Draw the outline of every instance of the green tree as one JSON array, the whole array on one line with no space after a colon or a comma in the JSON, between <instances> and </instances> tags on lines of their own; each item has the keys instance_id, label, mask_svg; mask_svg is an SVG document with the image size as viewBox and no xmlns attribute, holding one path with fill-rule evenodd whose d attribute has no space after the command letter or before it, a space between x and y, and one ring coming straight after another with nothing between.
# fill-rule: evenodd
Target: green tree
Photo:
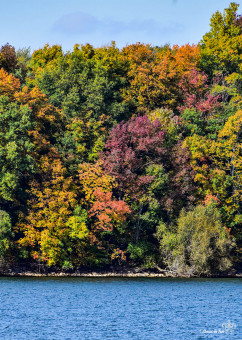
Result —
<instances>
[{"instance_id":1,"label":"green tree","mask_svg":"<svg viewBox=\"0 0 242 340\"><path fill-rule=\"evenodd\" d=\"M4 258L6 255L7 251L10 247L11 242L14 235L12 231L12 225L10 217L8 213L2 210L0 210L0 259L4 259Z\"/></svg>"},{"instance_id":2,"label":"green tree","mask_svg":"<svg viewBox=\"0 0 242 340\"><path fill-rule=\"evenodd\" d=\"M32 112L28 106L21 106L15 102L11 102L7 96L0 96L0 118L1 122L0 131L0 198L6 200L11 201L15 199L18 190L22 191L21 188L25 179L32 173L33 174L35 170L35 162L33 156L34 145L30 139L28 132L34 129L34 125Z\"/></svg>"},{"instance_id":3,"label":"green tree","mask_svg":"<svg viewBox=\"0 0 242 340\"><path fill-rule=\"evenodd\" d=\"M57 114L56 109L49 105L45 96L37 88L33 88L31 91L26 87L21 88L19 80L1 69L0 72L0 119L1 123L0 128L0 200L16 201L22 197L27 185L29 179L37 170L40 156L50 151L51 147L50 139L53 143L55 138L54 125L57 129L59 123L54 124Z\"/></svg>"},{"instance_id":4,"label":"green tree","mask_svg":"<svg viewBox=\"0 0 242 340\"><path fill-rule=\"evenodd\" d=\"M173 225L169 226L161 223L157 229L156 235L160 243L160 249L163 260L169 269L179 274L192 275L209 275L226 271L232 266L231 257L231 251L234 246L234 242L229 234L228 230L224 229L221 222L221 216L214 202L207 206L199 205L190 211L182 210L177 222L177 226Z\"/></svg>"},{"instance_id":5,"label":"green tree","mask_svg":"<svg viewBox=\"0 0 242 340\"><path fill-rule=\"evenodd\" d=\"M201 51L201 57L200 65L211 77L217 71L221 71L224 77L233 73L237 73L241 72L242 39L241 28L236 22L237 16L237 12L239 5L233 2L232 2L228 8L224 10L223 14L218 11L212 15L210 23L211 28L209 32L205 34L200 43Z\"/></svg>"},{"instance_id":6,"label":"green tree","mask_svg":"<svg viewBox=\"0 0 242 340\"><path fill-rule=\"evenodd\" d=\"M54 64L51 60L48 64L41 63L42 67L35 72L35 78L34 83L38 85L42 92L48 96L50 103L61 109L63 113L64 123L64 133L59 140L59 150L67 167L77 170L77 165L83 161L88 162L97 159L99 153L103 148L108 129L118 121L124 119L129 115L128 108L123 102L121 90L125 86L127 82L125 78L126 70L126 65L120 55L119 49L113 43L111 46L95 49L90 44L83 46L75 45L74 49L61 58L56 58ZM33 61L36 65L40 64L38 56L35 52L33 57Z\"/></svg>"}]
</instances>

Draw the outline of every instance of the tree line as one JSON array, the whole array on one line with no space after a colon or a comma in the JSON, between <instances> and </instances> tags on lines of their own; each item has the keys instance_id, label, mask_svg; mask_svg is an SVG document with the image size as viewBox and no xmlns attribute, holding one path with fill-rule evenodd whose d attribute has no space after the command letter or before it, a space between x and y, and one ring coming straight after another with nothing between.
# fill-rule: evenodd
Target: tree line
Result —
<instances>
[{"instance_id":1,"label":"tree line","mask_svg":"<svg viewBox=\"0 0 242 340\"><path fill-rule=\"evenodd\" d=\"M46 46L32 53L26 48L17 50L8 43L0 48L0 257L2 266L14 266L20 263L41 263L48 267L74 269L82 267L128 266L141 266L145 268L166 268L179 274L206 275L223 272L239 265L241 256L241 237L242 214L241 208L242 172L242 109L242 65L241 61L242 39L242 17L237 13L239 5L232 3L223 13L217 12L211 17L210 30L197 45L154 46L138 43L119 49L114 42L107 46L96 48L89 44L75 45L72 51L64 52L60 45Z\"/></svg>"}]
</instances>

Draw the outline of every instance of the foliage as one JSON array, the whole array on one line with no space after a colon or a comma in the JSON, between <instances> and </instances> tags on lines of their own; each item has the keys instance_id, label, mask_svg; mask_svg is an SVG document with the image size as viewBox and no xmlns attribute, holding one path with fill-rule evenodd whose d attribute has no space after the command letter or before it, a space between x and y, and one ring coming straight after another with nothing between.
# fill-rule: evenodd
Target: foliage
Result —
<instances>
[{"instance_id":1,"label":"foliage","mask_svg":"<svg viewBox=\"0 0 242 340\"><path fill-rule=\"evenodd\" d=\"M0 48L0 253L5 262L23 261L73 270L80 266L137 265L147 268L167 267L183 274L209 275L226 270L232 265L238 268L241 258L242 227L241 196L242 169L241 132L242 120L241 51L242 41L241 16L237 13L238 5L232 2L223 14L216 12L211 19L211 28L198 45L169 46L154 47L148 44L137 43L119 49L115 43L97 48L89 44L74 46L73 50L64 53L60 45L47 45L31 53L29 47L17 50L7 43Z\"/></svg>"},{"instance_id":2,"label":"foliage","mask_svg":"<svg viewBox=\"0 0 242 340\"><path fill-rule=\"evenodd\" d=\"M6 253L10 247L10 243L14 235L12 231L12 225L10 217L8 213L2 210L0 210L0 257L3 258L6 256Z\"/></svg>"},{"instance_id":3,"label":"foliage","mask_svg":"<svg viewBox=\"0 0 242 340\"><path fill-rule=\"evenodd\" d=\"M186 109L192 109L194 108L203 116L207 115L213 111L219 104L218 100L220 95L215 95L211 94L208 90L208 86L207 81L208 77L203 73L200 73L198 70L194 69L189 72L190 73L185 73L182 77L180 83L179 83L183 92L184 99L183 100L183 106L179 107L179 109L182 113Z\"/></svg>"},{"instance_id":4,"label":"foliage","mask_svg":"<svg viewBox=\"0 0 242 340\"><path fill-rule=\"evenodd\" d=\"M71 178L65 178L64 174L65 170L58 159L51 165L46 161L43 160L43 172L50 172L50 179L40 183L33 182L31 186L31 198L28 203L28 214L19 225L20 230L23 232L24 236L19 240L19 244L26 247L30 247L31 251L31 255L34 259L38 259L42 261L46 261L49 266L54 265L65 265L67 261L72 263L72 255L75 245L75 240L80 248L84 240L88 235L88 230L86 225L87 213L78 206L77 196L72 187ZM79 253L75 255L80 259L84 255Z\"/></svg>"},{"instance_id":5,"label":"foliage","mask_svg":"<svg viewBox=\"0 0 242 340\"><path fill-rule=\"evenodd\" d=\"M90 164L84 163L79 166L79 176L83 198L82 201L83 206L87 209L90 225L90 238L93 245L97 247L97 251L102 252L102 250L109 249L108 258L103 255L106 262L116 258L121 259L123 262L126 258L123 252L119 247L115 248L115 244L122 234L124 234L126 225L126 217L131 211L128 205L122 200L114 198L113 191L115 185L113 177L106 173L102 167L102 162L94 164Z\"/></svg>"},{"instance_id":6,"label":"foliage","mask_svg":"<svg viewBox=\"0 0 242 340\"><path fill-rule=\"evenodd\" d=\"M31 177L37 170L38 159L40 154L46 152L50 149L50 142L46 134L46 129L49 129L48 134L52 133L51 139L54 140L54 131L56 128L53 123L58 115L57 111L47 102L47 98L36 88L30 90L26 87L21 88L19 80L2 69L0 71L0 118L1 122L0 131L0 199L11 201L18 199L23 193L24 187Z\"/></svg>"},{"instance_id":7,"label":"foliage","mask_svg":"<svg viewBox=\"0 0 242 340\"><path fill-rule=\"evenodd\" d=\"M3 67L5 71L12 74L17 66L17 56L15 50L15 48L7 43L7 44L1 47L0 50L0 66L2 69Z\"/></svg>"},{"instance_id":8,"label":"foliage","mask_svg":"<svg viewBox=\"0 0 242 340\"><path fill-rule=\"evenodd\" d=\"M120 197L124 197L127 193L133 199L138 199L138 196L145 190L145 186L152 180L151 176L147 176L144 172L145 167L149 164L157 162L165 156L166 151L163 145L165 132L161 130L161 125L159 121L150 122L147 116L143 116L141 117L135 117L125 123L120 123L111 130L110 137L106 142L104 154L103 153L104 166L107 171L115 177L118 183Z\"/></svg>"},{"instance_id":9,"label":"foliage","mask_svg":"<svg viewBox=\"0 0 242 340\"><path fill-rule=\"evenodd\" d=\"M124 100L135 106L138 108L138 112L146 113L160 107L164 107L174 109L180 99L179 81L184 73L188 72L192 69L195 68L199 58L199 50L197 46L192 46L188 45L180 47L174 45L173 49L168 48L159 52L153 49L148 45L137 44L126 47L123 51L125 58L130 65L127 76L130 82L130 86L124 92Z\"/></svg>"},{"instance_id":10,"label":"foliage","mask_svg":"<svg viewBox=\"0 0 242 340\"><path fill-rule=\"evenodd\" d=\"M214 72L218 70L222 71L224 77L235 72L238 73L241 71L241 63L242 41L241 29L239 25L236 24L237 13L236 12L239 6L237 3L232 2L228 8L224 10L223 14L218 11L212 15L210 23L211 29L208 33L206 33L200 43L201 51L201 67L210 75L214 74Z\"/></svg>"},{"instance_id":11,"label":"foliage","mask_svg":"<svg viewBox=\"0 0 242 340\"><path fill-rule=\"evenodd\" d=\"M232 266L230 256L234 243L230 236L222 226L219 211L213 203L207 206L198 205L192 210L187 212L182 210L177 222L177 227L172 228L162 223L158 227L156 235L160 242L160 250L166 263L170 269L180 274L201 275L209 275L228 270Z\"/></svg>"}]
</instances>

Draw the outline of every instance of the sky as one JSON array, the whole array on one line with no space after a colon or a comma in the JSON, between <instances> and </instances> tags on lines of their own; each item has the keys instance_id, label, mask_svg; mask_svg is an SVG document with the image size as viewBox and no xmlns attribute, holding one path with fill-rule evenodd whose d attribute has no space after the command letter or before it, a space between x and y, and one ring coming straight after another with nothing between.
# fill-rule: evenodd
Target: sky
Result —
<instances>
[{"instance_id":1,"label":"sky","mask_svg":"<svg viewBox=\"0 0 242 340\"><path fill-rule=\"evenodd\" d=\"M16 48L30 47L32 51L42 47L46 44L52 45L57 44L62 45L64 51L72 50L74 45L89 43L97 47L110 44L114 40L119 48L135 42L148 43L155 46L161 46L167 43L181 45L188 43L198 43L204 34L209 31L209 24L211 16L217 9L221 12L230 5L230 1L226 0L84 0L0 0L1 5L0 36L0 47L8 42ZM234 1L241 5L242 1ZM238 11L242 13L242 5Z\"/></svg>"}]
</instances>

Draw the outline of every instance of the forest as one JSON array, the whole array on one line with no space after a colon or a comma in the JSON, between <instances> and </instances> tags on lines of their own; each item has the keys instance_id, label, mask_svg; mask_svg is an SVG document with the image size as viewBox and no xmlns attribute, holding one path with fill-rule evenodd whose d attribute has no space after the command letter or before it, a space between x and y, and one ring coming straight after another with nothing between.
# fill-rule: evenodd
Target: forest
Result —
<instances>
[{"instance_id":1,"label":"forest","mask_svg":"<svg viewBox=\"0 0 242 340\"><path fill-rule=\"evenodd\" d=\"M136 267L170 271L178 274L209 275L224 273L241 266L242 242L242 72L242 16L238 14L239 5L232 2L221 14L218 10L211 18L209 32L204 35L198 44L153 46L142 43L128 45L121 49L113 42L109 45L96 48L89 44L83 45L76 44L72 51L63 51L60 45L47 45L31 53L30 48L17 49L8 43L0 47L0 268L13 268L21 264L42 265L46 268L72 270L79 268Z\"/></svg>"}]
</instances>

